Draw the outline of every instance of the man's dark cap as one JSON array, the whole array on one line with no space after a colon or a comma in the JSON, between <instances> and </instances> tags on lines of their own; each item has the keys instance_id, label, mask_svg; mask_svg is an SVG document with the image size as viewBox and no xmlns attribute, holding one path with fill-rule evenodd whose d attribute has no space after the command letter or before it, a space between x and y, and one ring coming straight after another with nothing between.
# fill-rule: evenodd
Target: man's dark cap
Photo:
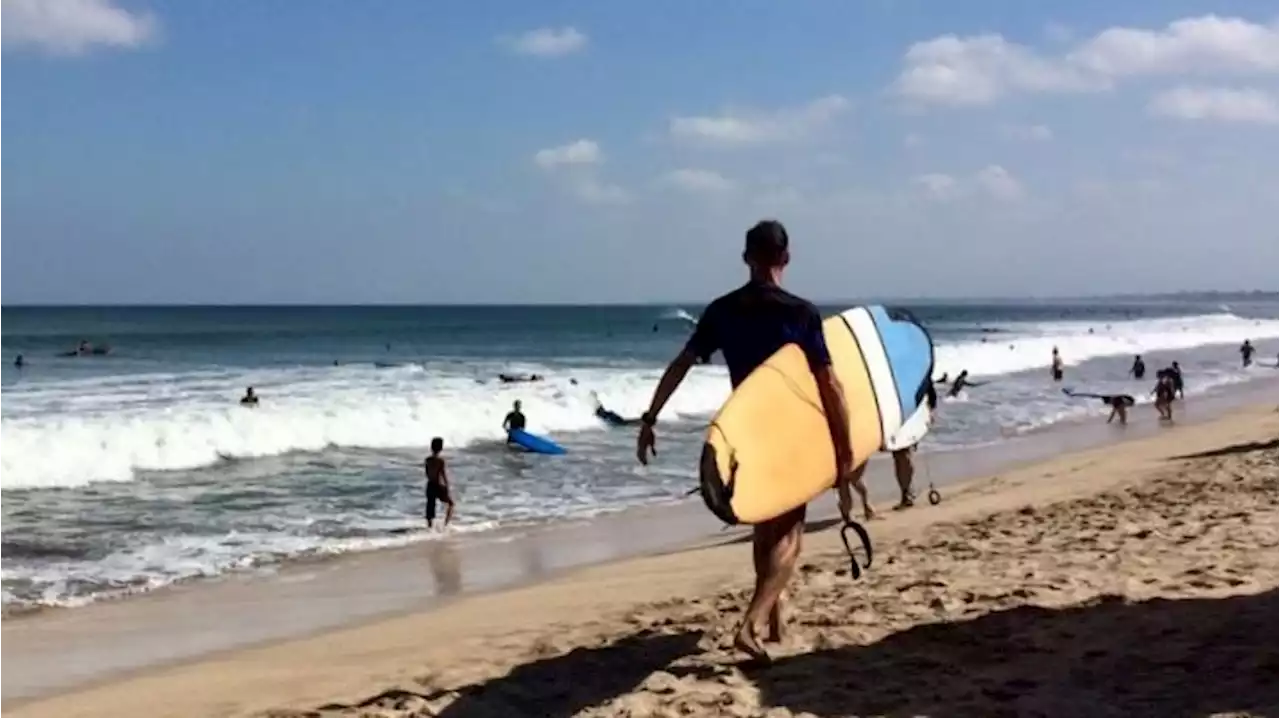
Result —
<instances>
[{"instance_id":1,"label":"man's dark cap","mask_svg":"<svg viewBox=\"0 0 1280 718\"><path fill-rule=\"evenodd\" d=\"M759 222L746 232L745 251L748 256L766 261L777 261L789 250L789 238L785 227L779 222L775 220L764 220Z\"/></svg>"}]
</instances>

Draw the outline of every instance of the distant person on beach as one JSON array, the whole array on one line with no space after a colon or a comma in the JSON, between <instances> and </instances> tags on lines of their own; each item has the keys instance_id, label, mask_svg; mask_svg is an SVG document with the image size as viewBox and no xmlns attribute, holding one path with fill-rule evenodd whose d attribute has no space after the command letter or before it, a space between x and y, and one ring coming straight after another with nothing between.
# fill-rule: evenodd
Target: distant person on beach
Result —
<instances>
[{"instance_id":1,"label":"distant person on beach","mask_svg":"<svg viewBox=\"0 0 1280 718\"><path fill-rule=\"evenodd\" d=\"M246 389L245 395L241 398L239 402L241 406L257 407L259 403L259 398L251 386Z\"/></svg>"},{"instance_id":2,"label":"distant person on beach","mask_svg":"<svg viewBox=\"0 0 1280 718\"><path fill-rule=\"evenodd\" d=\"M1114 420L1118 419L1120 425L1127 425L1127 412L1128 408L1134 406L1136 402L1133 396L1127 395L1112 395L1104 398L1103 402L1112 409L1107 421L1110 425Z\"/></svg>"},{"instance_id":3,"label":"distant person on beach","mask_svg":"<svg viewBox=\"0 0 1280 718\"><path fill-rule=\"evenodd\" d=\"M847 523L852 523L850 485L861 495L866 517L873 516L860 469L855 471L850 438L848 412L823 334L821 314L813 304L781 288L781 278L790 258L788 234L781 223L766 219L747 231L742 258L749 268L749 282L713 301L702 314L686 346L666 369L655 390L648 412L643 413L636 449L637 459L644 465L655 453L655 425L659 413L694 365L720 350L734 387L783 346L794 343L802 351L815 378L835 454L841 513ZM759 661L770 660L757 635L767 624L769 641L781 641L783 628L781 613L782 596L793 573L801 551L806 506L801 506L781 516L753 525L753 553L756 576L755 590L734 639L734 646Z\"/></svg>"},{"instance_id":4,"label":"distant person on beach","mask_svg":"<svg viewBox=\"0 0 1280 718\"><path fill-rule=\"evenodd\" d=\"M1242 360L1242 366L1245 368L1249 367L1252 363L1255 349L1247 338L1241 346L1239 350Z\"/></svg>"},{"instance_id":5,"label":"distant person on beach","mask_svg":"<svg viewBox=\"0 0 1280 718\"><path fill-rule=\"evenodd\" d=\"M1146 367L1141 355L1135 355L1134 361L1129 372L1132 377L1137 380L1141 380L1144 379Z\"/></svg>"},{"instance_id":6,"label":"distant person on beach","mask_svg":"<svg viewBox=\"0 0 1280 718\"><path fill-rule=\"evenodd\" d=\"M505 417L502 425L503 431L508 433L508 442L510 442L509 433L516 430L524 430L526 426L526 418L522 411L522 403L519 399L513 402L512 409Z\"/></svg>"},{"instance_id":7,"label":"distant person on beach","mask_svg":"<svg viewBox=\"0 0 1280 718\"><path fill-rule=\"evenodd\" d=\"M1064 374L1064 364L1056 345L1052 350L1051 373L1053 381L1062 381Z\"/></svg>"},{"instance_id":8,"label":"distant person on beach","mask_svg":"<svg viewBox=\"0 0 1280 718\"><path fill-rule=\"evenodd\" d=\"M1162 421L1173 421L1172 405L1174 400L1175 390L1172 375L1165 370L1158 375L1157 383L1152 393L1156 397L1155 406Z\"/></svg>"},{"instance_id":9,"label":"distant person on beach","mask_svg":"<svg viewBox=\"0 0 1280 718\"><path fill-rule=\"evenodd\" d=\"M914 492L913 487L914 469L912 456L918 446L914 444L906 448L893 451L891 455L893 460L895 476L900 492L900 503L895 506L895 510L901 510L912 507L914 503ZM931 383L927 388L926 399L929 408L932 412L937 409L938 399L934 388Z\"/></svg>"},{"instance_id":10,"label":"distant person on beach","mask_svg":"<svg viewBox=\"0 0 1280 718\"><path fill-rule=\"evenodd\" d=\"M446 509L442 527L447 527L453 518L455 505L451 495L445 460L442 456L443 440L440 436L432 439L430 447L431 453L424 461L424 472L426 477L425 494L425 517L428 529L433 528L437 502L445 504Z\"/></svg>"},{"instance_id":11,"label":"distant person on beach","mask_svg":"<svg viewBox=\"0 0 1280 718\"><path fill-rule=\"evenodd\" d=\"M1173 361L1167 371L1170 377L1174 392L1177 398L1185 399L1183 375L1179 362Z\"/></svg>"}]
</instances>

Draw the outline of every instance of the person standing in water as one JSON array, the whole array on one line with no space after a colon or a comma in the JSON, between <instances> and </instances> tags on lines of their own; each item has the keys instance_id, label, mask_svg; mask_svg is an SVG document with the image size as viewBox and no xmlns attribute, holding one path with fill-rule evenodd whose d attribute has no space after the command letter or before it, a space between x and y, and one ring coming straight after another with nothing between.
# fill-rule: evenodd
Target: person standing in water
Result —
<instances>
[{"instance_id":1,"label":"person standing in water","mask_svg":"<svg viewBox=\"0 0 1280 718\"><path fill-rule=\"evenodd\" d=\"M522 411L522 403L519 399L513 402L512 410L505 417L502 425L503 431L508 434L508 443L510 443L510 432L517 430L524 430L526 426L526 418Z\"/></svg>"},{"instance_id":2,"label":"person standing in water","mask_svg":"<svg viewBox=\"0 0 1280 718\"><path fill-rule=\"evenodd\" d=\"M1052 350L1051 373L1052 379L1056 382L1062 380L1064 375L1064 364L1056 345Z\"/></svg>"},{"instance_id":3,"label":"person standing in water","mask_svg":"<svg viewBox=\"0 0 1280 718\"><path fill-rule=\"evenodd\" d=\"M1157 384L1152 393L1155 397L1155 406L1162 421L1173 421L1172 407L1175 393L1173 375L1166 371L1159 374Z\"/></svg>"},{"instance_id":4,"label":"person standing in water","mask_svg":"<svg viewBox=\"0 0 1280 718\"><path fill-rule=\"evenodd\" d=\"M788 234L781 223L766 219L747 231L742 258L750 270L748 283L714 300L703 312L688 343L666 369L655 390L648 411L644 413L636 447L637 459L644 465L655 453L655 427L658 415L693 366L720 350L734 387L783 346L794 343L800 348L814 377L834 450L841 514L851 523L850 483L860 493L867 517L873 515L859 471L855 471L849 432L849 420L840 382L833 371L819 312L813 304L781 288L781 279L790 259ZM795 569L801 549L806 509L804 504L784 514L753 526L753 552L756 575L755 590L734 639L734 646L760 661L770 660L757 635L767 623L769 641L781 641L783 628L781 614L782 595Z\"/></svg>"},{"instance_id":5,"label":"person standing in water","mask_svg":"<svg viewBox=\"0 0 1280 718\"><path fill-rule=\"evenodd\" d=\"M246 388L245 395L241 398L239 402L241 406L254 407L258 406L259 402L259 398L256 394L252 386Z\"/></svg>"},{"instance_id":6,"label":"person standing in water","mask_svg":"<svg viewBox=\"0 0 1280 718\"><path fill-rule=\"evenodd\" d=\"M1145 371L1146 367L1141 355L1135 355L1134 361L1128 373L1136 380L1142 380L1145 375Z\"/></svg>"},{"instance_id":7,"label":"person standing in water","mask_svg":"<svg viewBox=\"0 0 1280 718\"><path fill-rule=\"evenodd\" d=\"M430 447L431 453L424 461L424 473L426 478L425 493L425 518L428 529L433 528L437 502L445 504L446 509L442 528L447 527L453 518L455 505L451 495L445 460L442 455L443 440L440 436L432 439Z\"/></svg>"},{"instance_id":8,"label":"person standing in water","mask_svg":"<svg viewBox=\"0 0 1280 718\"><path fill-rule=\"evenodd\" d=\"M1239 349L1242 361L1242 366L1247 369L1252 363L1252 358L1255 352L1255 348L1252 346L1250 341L1246 339Z\"/></svg>"}]
</instances>

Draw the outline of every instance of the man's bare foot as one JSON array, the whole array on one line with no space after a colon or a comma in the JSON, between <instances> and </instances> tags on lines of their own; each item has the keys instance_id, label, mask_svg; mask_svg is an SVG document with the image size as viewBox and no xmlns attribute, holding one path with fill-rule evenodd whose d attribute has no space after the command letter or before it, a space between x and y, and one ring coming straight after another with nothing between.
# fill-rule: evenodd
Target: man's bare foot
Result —
<instances>
[{"instance_id":1,"label":"man's bare foot","mask_svg":"<svg viewBox=\"0 0 1280 718\"><path fill-rule=\"evenodd\" d=\"M764 664L770 664L771 658L765 650L758 642L753 632L749 627L744 625L739 631L734 640L734 647L748 654L752 660Z\"/></svg>"}]
</instances>

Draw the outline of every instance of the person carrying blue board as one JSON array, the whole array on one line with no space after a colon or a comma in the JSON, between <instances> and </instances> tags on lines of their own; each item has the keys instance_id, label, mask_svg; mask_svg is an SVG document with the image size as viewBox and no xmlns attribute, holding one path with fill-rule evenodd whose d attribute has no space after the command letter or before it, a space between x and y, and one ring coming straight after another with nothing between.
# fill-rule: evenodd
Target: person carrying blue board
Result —
<instances>
[{"instance_id":1,"label":"person carrying blue board","mask_svg":"<svg viewBox=\"0 0 1280 718\"><path fill-rule=\"evenodd\" d=\"M850 484L861 496L867 518L873 515L859 471L854 469L848 414L839 380L833 371L819 312L813 304L782 289L780 281L789 260L789 236L780 222L766 219L748 230L742 258L751 272L747 284L715 300L704 310L688 343L666 369L655 391L648 411L643 414L637 441L637 459L644 465L656 452L655 428L657 416L693 366L709 359L717 350L722 353L734 388L783 346L794 343L803 351L815 379L834 448L842 514L847 524L853 526ZM806 506L801 506L780 516L753 526L753 552L756 575L755 591L733 642L736 648L765 663L770 659L756 635L767 624L769 641L781 641L783 628L781 616L782 596L796 566L801 549Z\"/></svg>"},{"instance_id":2,"label":"person carrying blue board","mask_svg":"<svg viewBox=\"0 0 1280 718\"><path fill-rule=\"evenodd\" d=\"M524 430L526 426L526 418L522 411L522 404L520 400L514 400L512 410L505 417L502 425L503 431L507 433L507 442L511 443L510 432L516 430Z\"/></svg>"}]
</instances>

